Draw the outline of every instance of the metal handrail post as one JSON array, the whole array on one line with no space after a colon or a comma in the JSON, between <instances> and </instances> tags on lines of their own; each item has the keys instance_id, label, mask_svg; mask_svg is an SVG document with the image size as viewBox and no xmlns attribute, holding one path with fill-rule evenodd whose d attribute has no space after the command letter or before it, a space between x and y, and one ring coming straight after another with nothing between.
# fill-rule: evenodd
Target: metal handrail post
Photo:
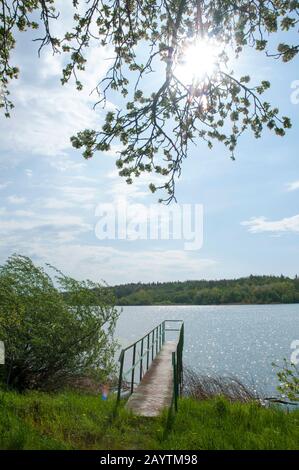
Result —
<instances>
[{"instance_id":1,"label":"metal handrail post","mask_svg":"<svg viewBox=\"0 0 299 470\"><path fill-rule=\"evenodd\" d=\"M149 368L149 356L150 352L149 347L150 336L148 333L147 338L147 371Z\"/></svg>"},{"instance_id":2,"label":"metal handrail post","mask_svg":"<svg viewBox=\"0 0 299 470\"><path fill-rule=\"evenodd\" d=\"M184 322L182 325L182 336L181 353L181 387L183 387L183 356L184 340Z\"/></svg>"},{"instance_id":3,"label":"metal handrail post","mask_svg":"<svg viewBox=\"0 0 299 470\"><path fill-rule=\"evenodd\" d=\"M122 379L123 374L124 358L125 354L124 351L122 351L120 357L119 362L120 360L120 370L118 386L117 402L121 401L120 400L121 395Z\"/></svg>"},{"instance_id":4,"label":"metal handrail post","mask_svg":"<svg viewBox=\"0 0 299 470\"><path fill-rule=\"evenodd\" d=\"M162 343L164 346L165 340L165 319L162 324Z\"/></svg>"},{"instance_id":5,"label":"metal handrail post","mask_svg":"<svg viewBox=\"0 0 299 470\"><path fill-rule=\"evenodd\" d=\"M175 411L179 410L178 409L177 396L177 375L176 358L176 354L174 351L172 354L173 373L173 385L174 401Z\"/></svg>"},{"instance_id":6,"label":"metal handrail post","mask_svg":"<svg viewBox=\"0 0 299 470\"><path fill-rule=\"evenodd\" d=\"M143 340L142 338L141 345L141 354L140 369L140 381L142 380L143 372Z\"/></svg>"},{"instance_id":7,"label":"metal handrail post","mask_svg":"<svg viewBox=\"0 0 299 470\"><path fill-rule=\"evenodd\" d=\"M155 330L153 330L152 335L152 346L151 344L152 352L152 362L154 359L154 342Z\"/></svg>"},{"instance_id":8,"label":"metal handrail post","mask_svg":"<svg viewBox=\"0 0 299 470\"><path fill-rule=\"evenodd\" d=\"M133 349L132 366L131 383L131 394L133 393L134 389L134 381L135 369L134 364L135 366L136 349L136 344L135 342Z\"/></svg>"},{"instance_id":9,"label":"metal handrail post","mask_svg":"<svg viewBox=\"0 0 299 470\"><path fill-rule=\"evenodd\" d=\"M162 324L160 324L159 327L159 351L161 351L162 347Z\"/></svg>"}]
</instances>

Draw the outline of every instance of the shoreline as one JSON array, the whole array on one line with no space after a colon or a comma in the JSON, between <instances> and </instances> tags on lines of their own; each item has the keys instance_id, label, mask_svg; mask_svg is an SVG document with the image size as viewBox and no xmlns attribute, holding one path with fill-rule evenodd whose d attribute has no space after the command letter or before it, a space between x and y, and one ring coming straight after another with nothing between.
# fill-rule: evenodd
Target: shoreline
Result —
<instances>
[{"instance_id":1,"label":"shoreline","mask_svg":"<svg viewBox=\"0 0 299 470\"><path fill-rule=\"evenodd\" d=\"M221 304L132 304L120 305L116 305L116 307L193 307L212 307L239 306L261 306L284 305L298 305L299 307L299 302L286 303L278 302L276 303L243 303Z\"/></svg>"}]
</instances>

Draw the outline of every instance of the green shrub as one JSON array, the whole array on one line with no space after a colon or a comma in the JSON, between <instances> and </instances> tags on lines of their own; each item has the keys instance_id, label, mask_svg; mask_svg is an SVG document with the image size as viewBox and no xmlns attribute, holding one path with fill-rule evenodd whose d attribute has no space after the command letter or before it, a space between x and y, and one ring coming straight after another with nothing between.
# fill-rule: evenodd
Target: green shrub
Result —
<instances>
[{"instance_id":1,"label":"green shrub","mask_svg":"<svg viewBox=\"0 0 299 470\"><path fill-rule=\"evenodd\" d=\"M299 401L299 370L297 365L293 363L289 363L285 358L284 363L280 369L277 374L280 384L277 388L281 394L282 398L287 397L290 401L294 402ZM278 367L275 363L274 366Z\"/></svg>"},{"instance_id":2,"label":"green shrub","mask_svg":"<svg viewBox=\"0 0 299 470\"><path fill-rule=\"evenodd\" d=\"M50 267L54 275L54 279L43 269L34 265L29 258L14 255L0 269L0 339L5 342L6 356L4 379L7 385L21 390L33 388L47 389L60 387L73 377L93 375L99 379L112 371L115 345L112 336L118 314L114 304L114 297L107 287L89 281L79 282Z\"/></svg>"}]
</instances>

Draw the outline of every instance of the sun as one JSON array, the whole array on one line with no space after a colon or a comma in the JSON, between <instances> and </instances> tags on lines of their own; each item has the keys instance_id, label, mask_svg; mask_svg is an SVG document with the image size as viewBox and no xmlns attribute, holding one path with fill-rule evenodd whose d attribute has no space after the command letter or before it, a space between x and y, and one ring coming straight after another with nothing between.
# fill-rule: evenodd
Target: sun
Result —
<instances>
[{"instance_id":1,"label":"sun","mask_svg":"<svg viewBox=\"0 0 299 470\"><path fill-rule=\"evenodd\" d=\"M174 72L175 77L182 82L186 86L201 82L215 73L219 64L219 56L221 52L221 46L215 42L203 39L199 39L185 47L175 67Z\"/></svg>"}]
</instances>

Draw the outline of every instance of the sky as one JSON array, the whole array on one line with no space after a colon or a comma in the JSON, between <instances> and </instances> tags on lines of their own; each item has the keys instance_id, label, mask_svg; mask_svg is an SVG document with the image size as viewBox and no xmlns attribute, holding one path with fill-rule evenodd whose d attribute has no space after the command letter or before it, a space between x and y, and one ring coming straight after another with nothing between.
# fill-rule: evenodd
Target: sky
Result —
<instances>
[{"instance_id":1,"label":"sky","mask_svg":"<svg viewBox=\"0 0 299 470\"><path fill-rule=\"evenodd\" d=\"M38 57L36 43L32 44L30 34L18 35L14 59L21 69L20 78L11 85L11 97L15 105L10 120L0 116L0 261L1 265L13 253L29 256L38 264L50 263L69 275L79 279L103 280L112 285L129 282L172 281L177 280L234 278L254 274L295 275L299 273L299 175L298 152L299 112L299 82L298 59L288 64L249 52L235 65L239 72L245 71L255 80L270 79L273 85L266 98L278 106L282 114L292 117L293 127L285 139L266 131L258 141L249 132L240 139L236 154L236 161L232 161L224 148L218 145L212 151L200 142L189 151L176 192L178 207L203 208L203 220L198 230L202 231L202 243L194 250L186 250L186 239L137 239L128 232L130 238L100 239L98 235L101 208L106 204L116 208L125 203L131 210L131 228L134 233L134 221L147 219L150 209L157 211L157 195L149 194L148 185L153 178L148 177L129 186L119 177L115 167L117 146L107 153L99 153L91 160L85 161L79 151L72 148L70 138L76 131L88 128L100 128L105 112L99 108L92 110L95 98L90 92L107 70L108 51L92 46L88 52L88 66L83 78L84 90L77 93L73 83L61 87L60 81L62 58L46 50ZM114 102L107 102L108 110L113 108Z\"/></svg>"}]
</instances>

